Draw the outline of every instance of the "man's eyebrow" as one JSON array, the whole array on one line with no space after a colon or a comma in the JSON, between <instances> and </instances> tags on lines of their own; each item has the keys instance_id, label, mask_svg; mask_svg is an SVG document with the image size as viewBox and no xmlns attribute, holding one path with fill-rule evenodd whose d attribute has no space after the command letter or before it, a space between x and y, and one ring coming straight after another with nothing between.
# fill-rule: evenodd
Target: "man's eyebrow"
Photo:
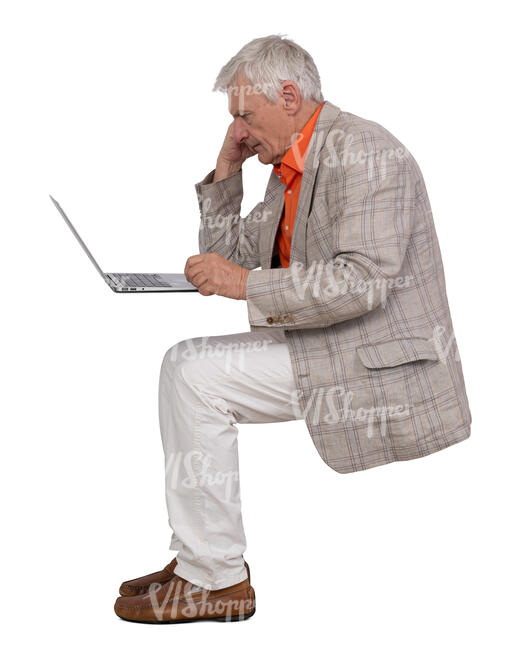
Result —
<instances>
[{"instance_id":1,"label":"man's eyebrow","mask_svg":"<svg viewBox=\"0 0 515 650\"><path fill-rule=\"evenodd\" d=\"M237 116L241 116L245 114L250 114L253 112L251 111L239 111L239 110L231 114L235 119Z\"/></svg>"}]
</instances>

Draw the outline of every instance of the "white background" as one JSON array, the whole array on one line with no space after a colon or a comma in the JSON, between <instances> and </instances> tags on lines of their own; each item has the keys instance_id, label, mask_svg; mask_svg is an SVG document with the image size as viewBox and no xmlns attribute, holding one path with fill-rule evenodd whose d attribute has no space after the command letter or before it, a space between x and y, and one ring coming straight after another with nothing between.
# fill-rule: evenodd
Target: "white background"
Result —
<instances>
[{"instance_id":1,"label":"white background","mask_svg":"<svg viewBox=\"0 0 515 650\"><path fill-rule=\"evenodd\" d=\"M2 507L1 634L10 636L8 648L68 647L181 648L204 643L208 648L258 647L283 644L378 649L513 647L513 408L513 166L512 35L506 2L443 2L167 2L147 1L29 2L21 0L0 4L1 117L2 409ZM425 176L443 256L449 299L473 417L471 439L430 457L341 476L321 462L303 422L240 426L240 470L247 553L257 598L257 614L245 623L148 626L121 622L112 610L120 581L162 568L171 559L157 408L158 373L165 350L184 338L249 330L245 303L195 294L116 295L104 284L49 201L49 192L58 198L105 271L182 272L187 257L197 253L199 213L194 187L213 167L229 121L225 95L211 91L218 70L250 39L275 33L286 34L311 52L319 69L325 98L347 111L383 124L413 153ZM261 199L271 169L252 159L244 166L244 215Z\"/></svg>"}]
</instances>

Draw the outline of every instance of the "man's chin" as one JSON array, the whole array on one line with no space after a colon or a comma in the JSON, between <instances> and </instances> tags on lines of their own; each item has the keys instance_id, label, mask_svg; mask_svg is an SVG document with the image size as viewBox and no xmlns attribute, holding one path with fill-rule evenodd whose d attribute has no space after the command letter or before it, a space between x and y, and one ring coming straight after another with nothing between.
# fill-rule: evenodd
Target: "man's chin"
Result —
<instances>
[{"instance_id":1,"label":"man's chin","mask_svg":"<svg viewBox=\"0 0 515 650\"><path fill-rule=\"evenodd\" d=\"M265 164L270 164L271 162L268 152L259 148L257 152L257 157L260 163Z\"/></svg>"}]
</instances>

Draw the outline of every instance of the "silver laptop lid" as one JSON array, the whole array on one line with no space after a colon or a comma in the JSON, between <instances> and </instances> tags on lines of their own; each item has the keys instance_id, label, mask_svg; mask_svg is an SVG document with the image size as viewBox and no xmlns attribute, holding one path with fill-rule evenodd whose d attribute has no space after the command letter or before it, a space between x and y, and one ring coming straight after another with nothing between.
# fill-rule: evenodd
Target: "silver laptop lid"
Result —
<instances>
[{"instance_id":1,"label":"silver laptop lid","mask_svg":"<svg viewBox=\"0 0 515 650\"><path fill-rule=\"evenodd\" d=\"M105 279L105 276L100 267L81 238L68 218L64 211L56 200L50 195L49 195L52 201L59 212L75 236L91 261L101 276Z\"/></svg>"}]
</instances>

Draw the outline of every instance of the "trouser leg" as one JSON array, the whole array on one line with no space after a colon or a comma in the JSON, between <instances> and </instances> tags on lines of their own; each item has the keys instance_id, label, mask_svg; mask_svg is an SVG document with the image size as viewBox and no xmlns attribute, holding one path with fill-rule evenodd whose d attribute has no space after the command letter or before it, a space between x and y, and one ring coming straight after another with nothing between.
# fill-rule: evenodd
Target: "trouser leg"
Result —
<instances>
[{"instance_id":1,"label":"trouser leg","mask_svg":"<svg viewBox=\"0 0 515 650\"><path fill-rule=\"evenodd\" d=\"M288 349L282 330L269 332L246 332L232 335L188 339L175 345L167 351L162 362L159 386L159 419L165 459L166 498L170 525L173 531L170 548L178 551L176 574L206 589L219 589L237 583L247 578L242 556L246 546L241 511L239 477L237 423L262 423L301 419Z\"/></svg>"}]
</instances>

